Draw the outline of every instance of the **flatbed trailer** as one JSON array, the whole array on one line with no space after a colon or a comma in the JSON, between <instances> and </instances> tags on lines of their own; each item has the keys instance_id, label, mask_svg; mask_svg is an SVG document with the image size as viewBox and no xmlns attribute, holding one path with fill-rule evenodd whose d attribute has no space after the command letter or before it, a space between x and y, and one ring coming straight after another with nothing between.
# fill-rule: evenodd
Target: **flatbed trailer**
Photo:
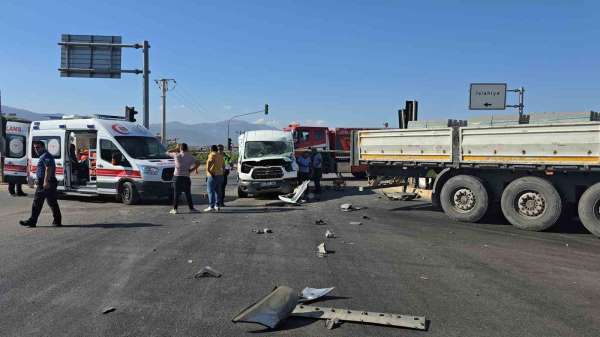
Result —
<instances>
[{"instance_id":1,"label":"flatbed trailer","mask_svg":"<svg viewBox=\"0 0 600 337\"><path fill-rule=\"evenodd\" d=\"M534 124L522 124L434 127L428 128L372 130L358 131L353 134L351 157L352 164L367 165L370 176L390 176L406 178L432 177L432 203L442 208L450 218L465 222L477 222L492 209L499 207L506 218L512 225L521 229L539 231L549 228L557 222L562 215L578 213L582 223L593 235L600 236L600 124L597 113L592 112L588 121L574 122L554 122Z\"/></svg>"}]
</instances>

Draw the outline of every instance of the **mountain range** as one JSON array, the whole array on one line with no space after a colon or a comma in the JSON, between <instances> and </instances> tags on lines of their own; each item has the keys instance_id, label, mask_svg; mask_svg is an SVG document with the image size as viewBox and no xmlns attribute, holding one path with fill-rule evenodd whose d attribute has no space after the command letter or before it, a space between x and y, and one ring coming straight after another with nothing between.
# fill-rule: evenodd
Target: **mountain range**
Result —
<instances>
[{"instance_id":1,"label":"mountain range","mask_svg":"<svg viewBox=\"0 0 600 337\"><path fill-rule=\"evenodd\" d=\"M167 123L167 137L170 139L177 138L177 142L185 142L193 146L201 146L215 144L227 144L227 121L188 124L176 121ZM63 114L54 113L50 114L33 112L25 109L2 105L2 113L33 121L38 120L44 120L54 118L61 118ZM276 130L276 128L266 125L256 124L241 120L233 120L230 124L230 132L229 136L232 140L233 144L237 144L237 139L240 132L255 130ZM150 124L150 132L156 134L160 134L160 124Z\"/></svg>"}]
</instances>

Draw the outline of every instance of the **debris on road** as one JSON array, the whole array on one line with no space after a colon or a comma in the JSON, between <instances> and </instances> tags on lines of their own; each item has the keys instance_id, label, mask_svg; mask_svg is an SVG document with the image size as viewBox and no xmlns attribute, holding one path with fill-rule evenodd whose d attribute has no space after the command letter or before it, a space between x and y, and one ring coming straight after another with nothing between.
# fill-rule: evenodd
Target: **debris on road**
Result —
<instances>
[{"instance_id":1,"label":"debris on road","mask_svg":"<svg viewBox=\"0 0 600 337\"><path fill-rule=\"evenodd\" d=\"M426 330L426 321L425 317L421 316L403 315L387 313L360 311L338 308L330 308L311 306L301 304L296 306L290 315L297 317L302 317L332 320L361 323L367 323L416 329L421 330Z\"/></svg>"},{"instance_id":2,"label":"debris on road","mask_svg":"<svg viewBox=\"0 0 600 337\"><path fill-rule=\"evenodd\" d=\"M235 323L241 322L261 324L266 327L273 329L283 320L288 318L298 303L299 297L296 291L286 286L278 286L269 294L243 311L231 320Z\"/></svg>"},{"instance_id":3,"label":"debris on road","mask_svg":"<svg viewBox=\"0 0 600 337\"><path fill-rule=\"evenodd\" d=\"M106 307L102 312L102 314L106 314L116 311L116 308L114 307Z\"/></svg>"},{"instance_id":4,"label":"debris on road","mask_svg":"<svg viewBox=\"0 0 600 337\"><path fill-rule=\"evenodd\" d=\"M418 197L418 193L406 192L393 192L391 193L384 193L384 194L388 199L393 200L399 200L406 201L413 200Z\"/></svg>"},{"instance_id":5,"label":"debris on road","mask_svg":"<svg viewBox=\"0 0 600 337\"><path fill-rule=\"evenodd\" d=\"M325 257L327 254L328 253L324 242L320 244L319 244L317 248L317 256L320 257Z\"/></svg>"},{"instance_id":6,"label":"debris on road","mask_svg":"<svg viewBox=\"0 0 600 337\"><path fill-rule=\"evenodd\" d=\"M325 234L325 237L328 238L335 238L335 233L329 230L327 230Z\"/></svg>"},{"instance_id":7,"label":"debris on road","mask_svg":"<svg viewBox=\"0 0 600 337\"><path fill-rule=\"evenodd\" d=\"M362 207L358 207L351 205L353 204L346 203L348 204L344 204L340 205L340 209L345 212L353 211L362 209Z\"/></svg>"},{"instance_id":8,"label":"debris on road","mask_svg":"<svg viewBox=\"0 0 600 337\"><path fill-rule=\"evenodd\" d=\"M282 201L292 204L298 204L299 201L302 196L306 191L309 183L311 181L307 180L297 187L296 187L292 193L284 195L279 195L278 198Z\"/></svg>"},{"instance_id":9,"label":"debris on road","mask_svg":"<svg viewBox=\"0 0 600 337\"><path fill-rule=\"evenodd\" d=\"M298 301L303 303L306 302L313 301L322 297L326 295L335 289L334 287L326 288L314 288L306 287L302 290L301 294L301 298Z\"/></svg>"},{"instance_id":10,"label":"debris on road","mask_svg":"<svg viewBox=\"0 0 600 337\"><path fill-rule=\"evenodd\" d=\"M340 325L340 321L338 318L334 318L332 319L327 319L325 325L327 329L332 330L339 326Z\"/></svg>"},{"instance_id":11,"label":"debris on road","mask_svg":"<svg viewBox=\"0 0 600 337\"><path fill-rule=\"evenodd\" d=\"M363 215L362 218L366 220L369 220L371 218L369 216L365 215Z\"/></svg>"},{"instance_id":12,"label":"debris on road","mask_svg":"<svg viewBox=\"0 0 600 337\"><path fill-rule=\"evenodd\" d=\"M318 220L316 220L315 223L317 225L325 225L328 223L321 219Z\"/></svg>"},{"instance_id":13,"label":"debris on road","mask_svg":"<svg viewBox=\"0 0 600 337\"><path fill-rule=\"evenodd\" d=\"M429 278L425 276L420 276L420 279L425 280L429 280Z\"/></svg>"},{"instance_id":14,"label":"debris on road","mask_svg":"<svg viewBox=\"0 0 600 337\"><path fill-rule=\"evenodd\" d=\"M260 229L253 229L252 231L256 233L256 234L273 233L272 229L268 228L263 228L265 229L258 228Z\"/></svg>"},{"instance_id":15,"label":"debris on road","mask_svg":"<svg viewBox=\"0 0 600 337\"><path fill-rule=\"evenodd\" d=\"M193 260L189 259L187 262L191 264L192 262L193 264Z\"/></svg>"},{"instance_id":16,"label":"debris on road","mask_svg":"<svg viewBox=\"0 0 600 337\"><path fill-rule=\"evenodd\" d=\"M362 222L355 221L353 221L349 223L351 224L349 225L362 225Z\"/></svg>"},{"instance_id":17,"label":"debris on road","mask_svg":"<svg viewBox=\"0 0 600 337\"><path fill-rule=\"evenodd\" d=\"M194 275L194 278L213 277L219 278L222 274L218 271L209 266L206 266L203 268Z\"/></svg>"},{"instance_id":18,"label":"debris on road","mask_svg":"<svg viewBox=\"0 0 600 337\"><path fill-rule=\"evenodd\" d=\"M326 327L332 329L338 326L342 322L366 323L409 328L421 330L426 330L426 319L422 316L403 315L387 313L372 312L304 305L302 302L310 298L314 300L320 298L335 288L316 289L307 287L302 292L302 299L295 290L286 286L278 286L269 294L243 311L231 320L235 323L242 322L259 324L272 329L276 328L282 321L291 316L327 320Z\"/></svg>"},{"instance_id":19,"label":"debris on road","mask_svg":"<svg viewBox=\"0 0 600 337\"><path fill-rule=\"evenodd\" d=\"M354 245L354 242L350 242L344 241L342 240L341 242L345 244L352 245Z\"/></svg>"}]
</instances>

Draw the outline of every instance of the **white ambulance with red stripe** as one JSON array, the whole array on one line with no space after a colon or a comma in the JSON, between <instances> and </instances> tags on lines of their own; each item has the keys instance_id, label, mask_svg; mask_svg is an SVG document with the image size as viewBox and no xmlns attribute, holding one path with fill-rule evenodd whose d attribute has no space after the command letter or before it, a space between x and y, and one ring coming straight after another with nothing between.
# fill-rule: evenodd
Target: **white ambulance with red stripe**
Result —
<instances>
[{"instance_id":1,"label":"white ambulance with red stripe","mask_svg":"<svg viewBox=\"0 0 600 337\"><path fill-rule=\"evenodd\" d=\"M43 141L46 145L46 149L55 157L57 179L59 183L58 190L68 194L113 195L120 201L127 204L135 204L142 198L169 198L172 194L172 182L175 164L173 159L166 155L166 149L148 130L141 125L116 116L96 115L92 117L65 117L56 120L36 121L31 124L28 156L30 162L29 177L34 180L38 157L32 149L33 141Z\"/></svg>"},{"instance_id":2,"label":"white ambulance with red stripe","mask_svg":"<svg viewBox=\"0 0 600 337\"><path fill-rule=\"evenodd\" d=\"M4 152L4 177L7 182L19 183L23 184L27 183L27 138L29 133L30 123L29 121L18 119L13 119L6 122L5 136L6 140L6 148Z\"/></svg>"}]
</instances>

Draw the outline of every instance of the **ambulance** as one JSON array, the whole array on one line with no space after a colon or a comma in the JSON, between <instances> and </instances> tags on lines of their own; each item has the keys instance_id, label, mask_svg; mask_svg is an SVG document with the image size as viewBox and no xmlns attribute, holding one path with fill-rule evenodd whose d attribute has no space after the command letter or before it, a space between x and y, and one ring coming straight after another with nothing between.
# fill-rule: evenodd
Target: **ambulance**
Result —
<instances>
[{"instance_id":1,"label":"ambulance","mask_svg":"<svg viewBox=\"0 0 600 337\"><path fill-rule=\"evenodd\" d=\"M6 149L3 149L4 154L4 177L6 182L26 184L27 182L27 140L29 133L30 125L30 121L15 118L11 118L6 121L5 138Z\"/></svg>"},{"instance_id":2,"label":"ambulance","mask_svg":"<svg viewBox=\"0 0 600 337\"><path fill-rule=\"evenodd\" d=\"M125 204L136 204L140 199L153 198L168 198L172 196L172 183L175 165L174 160L166 154L166 148L143 126L119 116L95 115L93 117L67 116L61 119L42 121L35 121L31 124L28 148L30 184L35 177L38 156L32 148L33 141L40 141L44 143L48 152L54 156L56 164L56 174L58 182L58 191L66 194L85 195L112 195Z\"/></svg>"}]
</instances>

